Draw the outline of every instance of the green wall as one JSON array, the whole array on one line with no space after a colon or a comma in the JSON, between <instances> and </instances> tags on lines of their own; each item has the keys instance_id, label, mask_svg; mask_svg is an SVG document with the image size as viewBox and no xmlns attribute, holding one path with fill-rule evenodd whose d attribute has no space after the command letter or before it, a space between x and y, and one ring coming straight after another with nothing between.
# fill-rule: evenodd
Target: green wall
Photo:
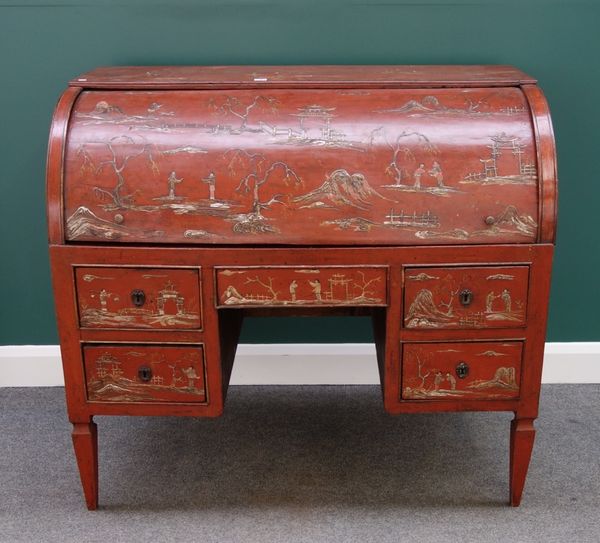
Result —
<instances>
[{"instance_id":1,"label":"green wall","mask_svg":"<svg viewBox=\"0 0 600 543\"><path fill-rule=\"evenodd\" d=\"M204 0L154 1L130 0L0 1L0 172L0 344L45 344L57 342L47 256L44 192L44 169L48 128L54 103L70 78L97 65L154 64L269 64L490 63L513 64L539 78L552 108L559 155L560 193L559 237L552 291L549 341L600 341L598 273L600 269L600 176L598 172L598 126L600 119L600 64L600 1L486 0L447 1L371 0ZM246 323L242 342L278 341L287 342L371 341L368 319L255 319Z\"/></svg>"}]
</instances>

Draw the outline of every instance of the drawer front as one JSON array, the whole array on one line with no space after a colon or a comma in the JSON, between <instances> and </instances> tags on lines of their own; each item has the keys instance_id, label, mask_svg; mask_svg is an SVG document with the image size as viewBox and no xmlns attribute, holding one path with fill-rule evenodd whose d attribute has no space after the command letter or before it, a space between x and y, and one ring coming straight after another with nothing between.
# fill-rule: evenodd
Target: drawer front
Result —
<instances>
[{"instance_id":1,"label":"drawer front","mask_svg":"<svg viewBox=\"0 0 600 543\"><path fill-rule=\"evenodd\" d=\"M86 345L83 349L88 400L98 402L206 402L205 378L203 348L199 345L190 346L134 345Z\"/></svg>"},{"instance_id":2,"label":"drawer front","mask_svg":"<svg viewBox=\"0 0 600 543\"><path fill-rule=\"evenodd\" d=\"M528 287L529 266L504 266L502 267L451 267L413 268L405 270L404 279L404 324L405 328L424 329L437 329L456 328L463 329L486 328L506 328L521 327L525 325Z\"/></svg>"},{"instance_id":3,"label":"drawer front","mask_svg":"<svg viewBox=\"0 0 600 543\"><path fill-rule=\"evenodd\" d=\"M404 345L402 367L402 399L505 399L518 398L519 394L522 350L522 342L517 341L509 342L499 342L409 343Z\"/></svg>"},{"instance_id":4,"label":"drawer front","mask_svg":"<svg viewBox=\"0 0 600 543\"><path fill-rule=\"evenodd\" d=\"M337 306L341 305L354 306L385 306L387 302L387 267L254 267L252 268L230 268L217 270L217 286L219 297L217 303L219 307L246 306Z\"/></svg>"},{"instance_id":5,"label":"drawer front","mask_svg":"<svg viewBox=\"0 0 600 543\"><path fill-rule=\"evenodd\" d=\"M201 318L199 288L200 282L200 269L135 268L119 267L78 267L75 272L80 326L86 328L115 328L124 329L139 328L164 330L169 329L201 329Z\"/></svg>"}]
</instances>

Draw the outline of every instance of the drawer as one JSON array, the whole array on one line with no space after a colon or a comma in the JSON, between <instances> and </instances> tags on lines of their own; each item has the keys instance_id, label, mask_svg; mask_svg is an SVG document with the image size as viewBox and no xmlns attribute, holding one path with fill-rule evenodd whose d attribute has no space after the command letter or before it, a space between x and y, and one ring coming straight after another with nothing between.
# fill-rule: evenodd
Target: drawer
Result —
<instances>
[{"instance_id":1,"label":"drawer","mask_svg":"<svg viewBox=\"0 0 600 543\"><path fill-rule=\"evenodd\" d=\"M495 341L493 342L464 342L410 343L404 344L402 359L402 399L505 399L518 398L519 394L522 350L522 341Z\"/></svg>"},{"instance_id":2,"label":"drawer","mask_svg":"<svg viewBox=\"0 0 600 543\"><path fill-rule=\"evenodd\" d=\"M139 328L164 330L179 329L202 329L199 291L200 279L200 269L194 269L107 267L78 267L75 271L79 320L80 326L84 328L107 328L132 329Z\"/></svg>"},{"instance_id":3,"label":"drawer","mask_svg":"<svg viewBox=\"0 0 600 543\"><path fill-rule=\"evenodd\" d=\"M203 347L199 345L188 346L138 345L84 345L83 352L86 378L87 396L89 402L206 402L205 377Z\"/></svg>"},{"instance_id":4,"label":"drawer","mask_svg":"<svg viewBox=\"0 0 600 543\"><path fill-rule=\"evenodd\" d=\"M497 267L486 266L482 267L435 267L406 269L404 275L404 324L405 328L424 329L445 329L504 328L523 327L526 322L526 313L529 270L528 266L507 266Z\"/></svg>"},{"instance_id":5,"label":"drawer","mask_svg":"<svg viewBox=\"0 0 600 543\"><path fill-rule=\"evenodd\" d=\"M253 267L220 269L216 270L219 307L248 306L336 306L342 305L355 306L385 306L387 302L387 268L370 266L342 267Z\"/></svg>"}]
</instances>

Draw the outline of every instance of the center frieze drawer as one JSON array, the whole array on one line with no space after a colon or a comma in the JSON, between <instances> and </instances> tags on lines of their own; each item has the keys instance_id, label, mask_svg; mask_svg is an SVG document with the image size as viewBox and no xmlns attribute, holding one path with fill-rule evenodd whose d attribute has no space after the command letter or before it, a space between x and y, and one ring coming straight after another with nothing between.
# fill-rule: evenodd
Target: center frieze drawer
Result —
<instances>
[{"instance_id":1,"label":"center frieze drawer","mask_svg":"<svg viewBox=\"0 0 600 543\"><path fill-rule=\"evenodd\" d=\"M78 309L80 326L84 328L135 329L139 328L152 329L201 329L201 307L199 294L200 272L199 268L185 269L160 268L102 267L78 267L75 271Z\"/></svg>"},{"instance_id":2,"label":"center frieze drawer","mask_svg":"<svg viewBox=\"0 0 600 543\"><path fill-rule=\"evenodd\" d=\"M474 399L513 399L519 397L522 349L522 341L496 341L495 342L411 343L404 344L402 362L402 399Z\"/></svg>"},{"instance_id":3,"label":"center frieze drawer","mask_svg":"<svg viewBox=\"0 0 600 543\"><path fill-rule=\"evenodd\" d=\"M246 267L216 269L216 277L218 294L217 307L245 306L378 306L387 306L387 266L354 266L276 267Z\"/></svg>"},{"instance_id":4,"label":"center frieze drawer","mask_svg":"<svg viewBox=\"0 0 600 543\"><path fill-rule=\"evenodd\" d=\"M103 402L206 402L205 376L202 345L173 346L153 345L120 345L84 345L83 350L88 401Z\"/></svg>"},{"instance_id":5,"label":"center frieze drawer","mask_svg":"<svg viewBox=\"0 0 600 543\"><path fill-rule=\"evenodd\" d=\"M529 270L528 266L505 266L499 267L489 266L477 267L435 267L406 269L404 275L404 327L414 329L443 329L508 328L523 327L526 322L526 313Z\"/></svg>"}]
</instances>

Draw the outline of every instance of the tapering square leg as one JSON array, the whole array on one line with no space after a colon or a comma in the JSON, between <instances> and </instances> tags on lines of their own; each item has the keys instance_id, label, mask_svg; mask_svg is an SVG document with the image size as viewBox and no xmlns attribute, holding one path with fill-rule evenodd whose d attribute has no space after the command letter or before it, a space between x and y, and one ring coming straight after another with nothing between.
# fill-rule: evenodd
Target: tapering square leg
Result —
<instances>
[{"instance_id":1,"label":"tapering square leg","mask_svg":"<svg viewBox=\"0 0 600 543\"><path fill-rule=\"evenodd\" d=\"M530 418L520 418L516 417L511 422L510 449L510 504L515 507L520 505L521 499L526 478L531 456L535 437L534 419Z\"/></svg>"},{"instance_id":2,"label":"tapering square leg","mask_svg":"<svg viewBox=\"0 0 600 543\"><path fill-rule=\"evenodd\" d=\"M73 423L72 438L79 471L87 506L89 510L96 510L98 503L98 458L97 435L97 426L91 419L88 423Z\"/></svg>"}]
</instances>

